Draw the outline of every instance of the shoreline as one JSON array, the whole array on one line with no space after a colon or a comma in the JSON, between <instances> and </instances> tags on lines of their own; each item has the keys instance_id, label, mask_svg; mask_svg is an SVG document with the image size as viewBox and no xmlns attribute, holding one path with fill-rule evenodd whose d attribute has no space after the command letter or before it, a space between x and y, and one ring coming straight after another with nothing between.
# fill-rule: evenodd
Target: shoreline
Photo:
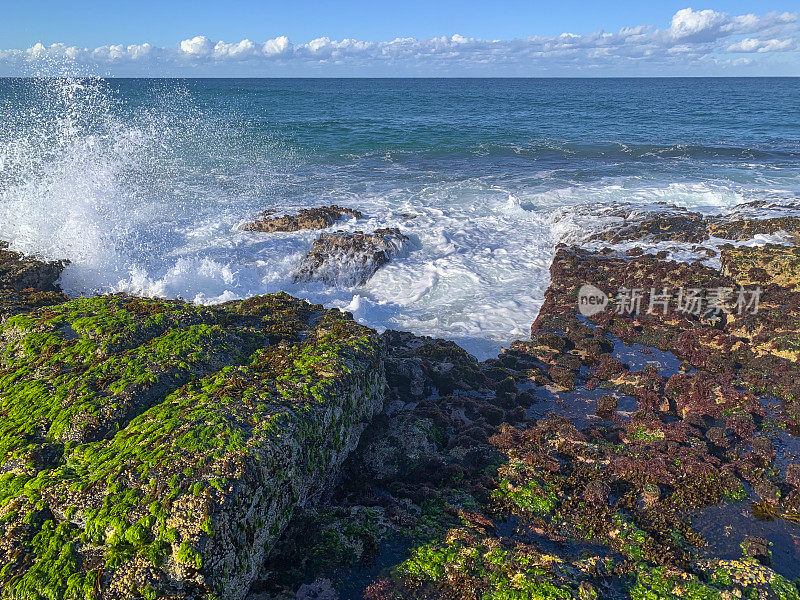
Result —
<instances>
[{"instance_id":1,"label":"shoreline","mask_svg":"<svg viewBox=\"0 0 800 600\"><path fill-rule=\"evenodd\" d=\"M798 598L800 503L800 365L800 250L791 245L721 246L721 269L668 260L668 254L647 254L641 249L593 251L560 244L550 269L550 283L529 340L516 342L496 358L479 362L454 343L391 330L379 335L343 314L278 293L209 307L119 295L67 300L55 286L58 268L3 251L1 423L6 439L0 455L0 587L3 597L23 597L24 590L60 597L246 598L257 599L364 597L369 599L471 597L672 597L676 589L714 599L755 588L766 598ZM608 231L614 240L695 244L698 236L723 233L741 241L780 230L800 234L800 218L747 219L709 231L708 223L686 212ZM684 313L668 302L662 312L617 313L619 289L664 289L708 289L762 289L758 312ZM610 298L608 309L588 316L579 314L578 290L589 283Z\"/></svg>"}]
</instances>

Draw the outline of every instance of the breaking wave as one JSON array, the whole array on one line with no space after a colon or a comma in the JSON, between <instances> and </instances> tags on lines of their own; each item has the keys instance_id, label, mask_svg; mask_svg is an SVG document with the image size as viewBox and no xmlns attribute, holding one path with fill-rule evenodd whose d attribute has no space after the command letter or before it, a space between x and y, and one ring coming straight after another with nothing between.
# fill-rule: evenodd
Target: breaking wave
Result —
<instances>
[{"instance_id":1,"label":"breaking wave","mask_svg":"<svg viewBox=\"0 0 800 600\"><path fill-rule=\"evenodd\" d=\"M347 134L376 149L355 154L324 132L314 111L287 116L292 99L282 90L261 90L270 97L261 104L229 83L54 78L0 82L0 237L22 252L71 261L61 280L66 293L76 295L118 291L212 303L282 290L312 301L349 310L363 323L456 340L478 356L487 357L512 340L527 336L549 282L548 269L557 243L583 240L592 232L619 219L617 208L624 205L642 211L663 209L665 203L709 213L726 212L752 200L796 202L798 195L797 173L774 165L773 159L795 156L797 150L785 149L606 143L506 142L459 153L432 151L424 143L419 149L380 137L380 124L367 120ZM378 271L364 286L293 283L292 275L318 234L311 232L269 235L239 231L237 224L266 208L284 210L333 203L362 210L365 219L343 222L341 228L349 231L397 227L414 241L412 248Z\"/></svg>"}]
</instances>

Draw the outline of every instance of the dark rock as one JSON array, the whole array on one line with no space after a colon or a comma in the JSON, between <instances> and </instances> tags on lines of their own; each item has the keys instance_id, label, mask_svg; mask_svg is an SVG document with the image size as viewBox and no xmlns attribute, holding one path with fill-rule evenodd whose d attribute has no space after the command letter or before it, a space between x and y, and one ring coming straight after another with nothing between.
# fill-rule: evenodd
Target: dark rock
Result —
<instances>
[{"instance_id":1,"label":"dark rock","mask_svg":"<svg viewBox=\"0 0 800 600\"><path fill-rule=\"evenodd\" d=\"M380 229L368 234L361 232L346 233L342 232L322 234L314 243L312 248L303 260L294 275L295 282L322 281L330 285L364 285L378 269L387 263L402 250L408 238L396 228Z\"/></svg>"},{"instance_id":2,"label":"dark rock","mask_svg":"<svg viewBox=\"0 0 800 600\"><path fill-rule=\"evenodd\" d=\"M349 216L358 219L362 217L362 212L355 210L334 205L308 209L303 209L292 215L276 215L275 211L264 211L252 222L244 224L241 229L245 231L265 232L269 233L276 232L292 232L302 230L328 228L344 217Z\"/></svg>"},{"instance_id":3,"label":"dark rock","mask_svg":"<svg viewBox=\"0 0 800 600\"><path fill-rule=\"evenodd\" d=\"M6 242L0 241L0 320L11 315L29 311L43 306L54 305L67 300L56 283L67 263L66 261L41 261L9 250Z\"/></svg>"}]
</instances>

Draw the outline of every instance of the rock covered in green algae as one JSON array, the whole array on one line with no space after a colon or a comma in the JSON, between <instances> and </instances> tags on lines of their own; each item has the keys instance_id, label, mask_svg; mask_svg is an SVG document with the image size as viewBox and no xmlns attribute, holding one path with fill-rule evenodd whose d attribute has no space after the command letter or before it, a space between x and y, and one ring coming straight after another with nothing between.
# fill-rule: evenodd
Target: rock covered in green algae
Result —
<instances>
[{"instance_id":1,"label":"rock covered in green algae","mask_svg":"<svg viewBox=\"0 0 800 600\"><path fill-rule=\"evenodd\" d=\"M207 308L177 302L115 296L74 300L7 319L0 329L0 584L4 598L242 598L265 557L297 508L313 503L355 445L367 421L383 406L383 346L375 332L357 325L350 316L278 294Z\"/></svg>"}]
</instances>

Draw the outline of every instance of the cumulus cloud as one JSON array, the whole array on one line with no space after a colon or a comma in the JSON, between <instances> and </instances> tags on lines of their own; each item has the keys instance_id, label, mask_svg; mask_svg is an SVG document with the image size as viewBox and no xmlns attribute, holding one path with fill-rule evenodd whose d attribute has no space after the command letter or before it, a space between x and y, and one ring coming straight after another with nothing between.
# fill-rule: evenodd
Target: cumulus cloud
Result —
<instances>
[{"instance_id":1,"label":"cumulus cloud","mask_svg":"<svg viewBox=\"0 0 800 600\"><path fill-rule=\"evenodd\" d=\"M193 38L184 40L180 42L179 47L181 52L187 55L194 56L208 56L213 51L214 45L206 36L197 36Z\"/></svg>"},{"instance_id":2,"label":"cumulus cloud","mask_svg":"<svg viewBox=\"0 0 800 600\"><path fill-rule=\"evenodd\" d=\"M708 9L686 8L675 12L667 27L661 29L648 25L633 25L614 32L599 31L585 34L566 32L556 36L537 36L508 40L490 40L466 37L458 34L425 39L407 38L379 41L322 37L303 43L293 43L284 35L260 42L247 39L228 42L200 35L180 41L174 47L157 47L147 43L130 45L110 44L91 49L61 44L38 44L26 49L0 49L0 73L17 74L41 65L69 61L75 66L100 73L151 74L225 74L229 73L278 74L346 73L351 74L506 74L527 75L556 73L563 74L634 72L648 74L658 74L670 69L690 69L706 65L754 68L770 54L800 52L797 13L777 13L732 15ZM731 53L748 53L755 57L728 60L723 57Z\"/></svg>"},{"instance_id":3,"label":"cumulus cloud","mask_svg":"<svg viewBox=\"0 0 800 600\"><path fill-rule=\"evenodd\" d=\"M762 40L754 38L746 38L727 47L727 52L742 53L747 53L756 52L760 53L769 52L774 52L797 51L799 48L797 42L790 39L781 40L777 39Z\"/></svg>"},{"instance_id":4,"label":"cumulus cloud","mask_svg":"<svg viewBox=\"0 0 800 600\"><path fill-rule=\"evenodd\" d=\"M721 30L729 25L729 20L725 14L710 10L705 10L695 11L689 7L678 11L672 18L670 30L671 34L677 39L703 39L708 40L718 35Z\"/></svg>"}]
</instances>

